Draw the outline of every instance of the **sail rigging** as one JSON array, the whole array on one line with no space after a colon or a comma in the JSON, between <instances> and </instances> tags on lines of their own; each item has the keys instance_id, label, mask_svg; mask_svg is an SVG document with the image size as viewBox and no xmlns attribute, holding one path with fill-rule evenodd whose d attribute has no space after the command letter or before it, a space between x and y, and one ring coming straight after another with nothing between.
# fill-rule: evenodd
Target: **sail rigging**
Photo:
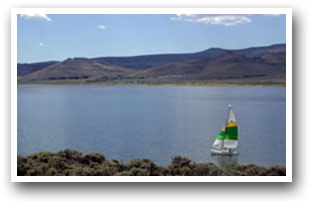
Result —
<instances>
[{"instance_id":1,"label":"sail rigging","mask_svg":"<svg viewBox=\"0 0 310 201\"><path fill-rule=\"evenodd\" d=\"M236 149L238 146L238 130L236 118L231 105L229 105L228 108L228 112L227 119L225 124L222 128L215 141L213 144L213 148L217 149L216 150L212 150L210 151L222 153L221 152L222 150L229 149Z\"/></svg>"}]
</instances>

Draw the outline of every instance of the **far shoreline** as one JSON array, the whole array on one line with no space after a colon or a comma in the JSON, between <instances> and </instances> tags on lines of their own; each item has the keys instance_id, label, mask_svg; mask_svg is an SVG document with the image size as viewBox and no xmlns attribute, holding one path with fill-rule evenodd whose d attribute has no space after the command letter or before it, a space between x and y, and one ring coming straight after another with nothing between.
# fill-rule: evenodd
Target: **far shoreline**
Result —
<instances>
[{"instance_id":1,"label":"far shoreline","mask_svg":"<svg viewBox=\"0 0 310 201\"><path fill-rule=\"evenodd\" d=\"M30 83L17 83L17 85L22 86L20 85L41 86L178 86L182 87L187 86L193 86L198 87L196 86L205 87L286 87L286 83L265 83L267 84L255 83L251 84L247 83L248 84L242 83L216 83L212 82L208 83L200 83L196 82L190 83L104 83L100 82L96 83L79 83L51 82L40 82L32 83L28 82Z\"/></svg>"}]
</instances>

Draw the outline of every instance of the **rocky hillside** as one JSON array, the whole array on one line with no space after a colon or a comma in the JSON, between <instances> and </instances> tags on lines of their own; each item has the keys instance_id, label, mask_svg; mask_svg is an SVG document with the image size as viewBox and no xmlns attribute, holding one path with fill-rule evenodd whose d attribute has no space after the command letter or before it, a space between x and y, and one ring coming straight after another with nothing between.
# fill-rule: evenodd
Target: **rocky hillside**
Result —
<instances>
[{"instance_id":1,"label":"rocky hillside","mask_svg":"<svg viewBox=\"0 0 310 201\"><path fill-rule=\"evenodd\" d=\"M19 81L24 81L47 80L53 80L76 79L91 79L105 76L109 77L112 76L116 76L128 74L132 72L130 69L114 66L110 66L99 63L95 61L84 58L76 58L72 59L70 58L62 62L52 65L22 77Z\"/></svg>"},{"instance_id":2,"label":"rocky hillside","mask_svg":"<svg viewBox=\"0 0 310 201\"><path fill-rule=\"evenodd\" d=\"M279 44L265 47L258 47L236 50L228 50L217 48L213 48L197 53L179 54L150 55L131 57L105 57L88 59L86 58L70 58L61 62L47 62L23 65L19 63L18 70L18 83L29 83L33 82L37 83L44 82L51 80L55 81L59 80L64 81L77 80L80 82L74 82L81 84L85 83L122 84L140 83L144 84L153 83L157 84L166 83L190 83L194 82L198 83L215 82L219 81L225 83L232 82L246 84L253 84L257 83L262 84L285 84L286 76L286 44Z\"/></svg>"}]
</instances>

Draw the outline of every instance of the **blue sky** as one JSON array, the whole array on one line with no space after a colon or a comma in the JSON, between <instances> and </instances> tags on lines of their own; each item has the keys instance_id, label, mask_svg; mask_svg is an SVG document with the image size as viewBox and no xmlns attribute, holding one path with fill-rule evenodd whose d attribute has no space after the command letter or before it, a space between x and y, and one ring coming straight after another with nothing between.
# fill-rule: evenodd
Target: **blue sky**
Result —
<instances>
[{"instance_id":1,"label":"blue sky","mask_svg":"<svg viewBox=\"0 0 310 201\"><path fill-rule=\"evenodd\" d=\"M79 15L75 14L61 15L46 15L42 14L32 15L23 14L18 16L17 42L18 42L17 54L19 63L27 63L54 60L61 61L69 57L86 57L90 58L108 56L127 56L168 53L188 53L201 51L213 47L217 47L229 49L237 49L258 46L262 46L280 43L285 43L286 39L285 15L165 15L135 15L131 14L125 15L106 14L98 15L90 14Z\"/></svg>"}]
</instances>

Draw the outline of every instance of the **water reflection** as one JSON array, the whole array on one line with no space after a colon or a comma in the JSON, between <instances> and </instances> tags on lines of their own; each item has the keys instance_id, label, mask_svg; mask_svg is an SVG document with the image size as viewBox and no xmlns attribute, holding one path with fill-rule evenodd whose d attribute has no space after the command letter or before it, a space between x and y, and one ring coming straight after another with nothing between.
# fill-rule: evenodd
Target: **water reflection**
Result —
<instances>
[{"instance_id":1,"label":"water reflection","mask_svg":"<svg viewBox=\"0 0 310 201\"><path fill-rule=\"evenodd\" d=\"M237 165L238 163L238 155L230 155L232 156L226 155L212 155L211 158L212 156L214 163L215 161L215 165L221 168L226 170L231 168Z\"/></svg>"}]
</instances>

